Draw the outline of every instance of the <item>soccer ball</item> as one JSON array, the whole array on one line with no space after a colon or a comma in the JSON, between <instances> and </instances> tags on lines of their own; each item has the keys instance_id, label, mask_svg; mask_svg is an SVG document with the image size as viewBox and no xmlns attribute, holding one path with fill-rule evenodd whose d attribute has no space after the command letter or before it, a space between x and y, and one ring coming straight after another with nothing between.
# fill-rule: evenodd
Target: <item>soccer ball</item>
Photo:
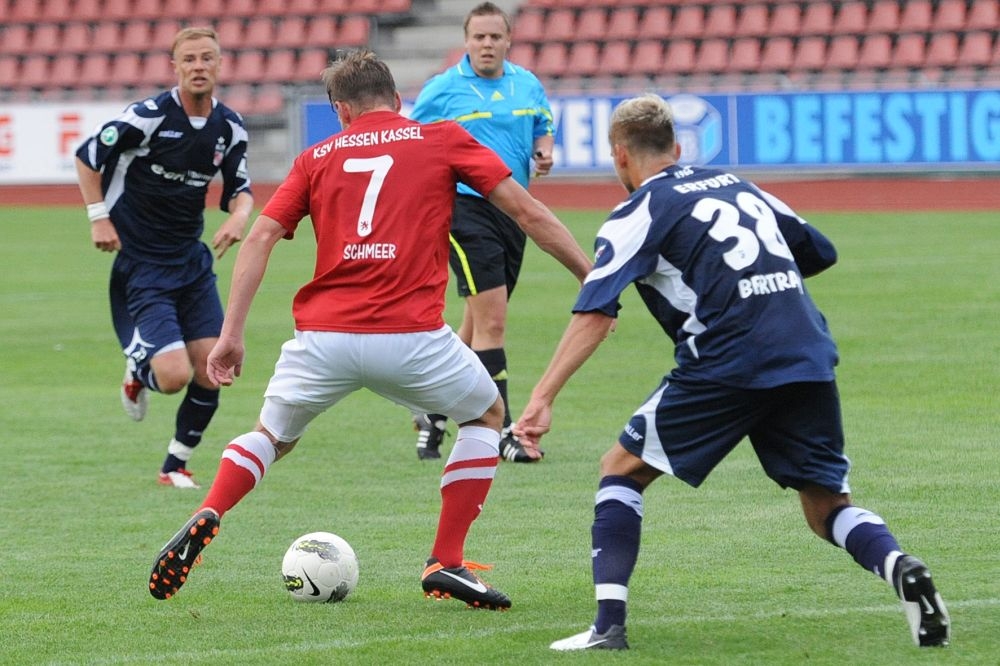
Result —
<instances>
[{"instance_id":1,"label":"soccer ball","mask_svg":"<svg viewBox=\"0 0 1000 666\"><path fill-rule=\"evenodd\" d=\"M358 561L354 550L343 538L328 532L313 532L297 538L286 551L282 563L282 572L285 586L294 600L310 602L339 602L355 589L359 576Z\"/></svg>"}]
</instances>

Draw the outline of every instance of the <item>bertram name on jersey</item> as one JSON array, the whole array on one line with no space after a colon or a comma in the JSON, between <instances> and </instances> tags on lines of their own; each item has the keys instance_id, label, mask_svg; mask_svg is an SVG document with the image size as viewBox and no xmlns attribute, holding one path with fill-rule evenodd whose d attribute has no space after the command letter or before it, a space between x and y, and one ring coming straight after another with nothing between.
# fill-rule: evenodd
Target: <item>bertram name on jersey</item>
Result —
<instances>
[{"instance_id":1,"label":"bertram name on jersey","mask_svg":"<svg viewBox=\"0 0 1000 666\"><path fill-rule=\"evenodd\" d=\"M334 149L363 146L372 146L399 141L414 140L422 140L421 126L416 125L352 134L343 134L336 137L332 144ZM322 157L328 153L332 143L328 142L317 147L314 151L314 158Z\"/></svg>"}]
</instances>

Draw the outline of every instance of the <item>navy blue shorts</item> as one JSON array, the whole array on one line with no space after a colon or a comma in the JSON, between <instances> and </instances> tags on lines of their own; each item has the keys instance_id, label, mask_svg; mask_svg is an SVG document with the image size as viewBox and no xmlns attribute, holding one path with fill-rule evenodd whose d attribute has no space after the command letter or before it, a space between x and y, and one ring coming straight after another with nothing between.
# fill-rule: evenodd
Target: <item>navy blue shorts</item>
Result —
<instances>
[{"instance_id":1,"label":"navy blue shorts","mask_svg":"<svg viewBox=\"0 0 1000 666\"><path fill-rule=\"evenodd\" d=\"M652 466L697 487L744 437L748 437L766 474L781 486L798 490L809 484L816 484L837 493L850 493L847 479L851 463L845 454L839 395L835 382L795 383L768 389L747 390L714 385L665 380L632 417L619 439L622 446Z\"/></svg>"},{"instance_id":2,"label":"navy blue shorts","mask_svg":"<svg viewBox=\"0 0 1000 666\"><path fill-rule=\"evenodd\" d=\"M159 352L184 347L186 342L206 338L217 338L222 330L223 310L217 289L212 253L202 244L199 251L188 263L176 266L150 264L119 254L113 264L110 285L110 299L113 324L124 353L141 366Z\"/></svg>"},{"instance_id":3,"label":"navy blue shorts","mask_svg":"<svg viewBox=\"0 0 1000 666\"><path fill-rule=\"evenodd\" d=\"M495 287L506 286L508 298L516 286L523 259L527 236L514 221L497 208L481 197L469 195L457 195L455 203L451 228L451 239L450 264L455 277L459 296L466 297Z\"/></svg>"}]
</instances>

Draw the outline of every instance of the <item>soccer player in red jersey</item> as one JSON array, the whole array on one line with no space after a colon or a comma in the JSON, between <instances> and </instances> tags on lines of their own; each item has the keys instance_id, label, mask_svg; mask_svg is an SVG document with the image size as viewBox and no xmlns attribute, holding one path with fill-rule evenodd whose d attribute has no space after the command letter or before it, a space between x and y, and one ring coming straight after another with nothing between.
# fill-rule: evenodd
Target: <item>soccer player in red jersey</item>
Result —
<instances>
[{"instance_id":1,"label":"soccer player in red jersey","mask_svg":"<svg viewBox=\"0 0 1000 666\"><path fill-rule=\"evenodd\" d=\"M442 504L436 537L421 582L426 596L458 598L473 607L504 610L511 600L469 570L477 567L464 561L465 538L485 501L496 471L504 405L496 385L479 359L444 322L445 292L448 279L449 225L458 181L470 185L518 222L530 237L582 281L592 264L566 227L514 180L501 159L453 121L423 125L399 115L400 101L391 72L371 51L361 50L345 54L322 73L328 96L345 130L301 152L287 177L257 219L237 257L223 331L208 359L208 374L218 385L229 385L242 370L246 318L276 242L292 237L303 217L311 216L318 247L314 277L294 298L295 337L283 346L255 429L232 440L224 452L215 481L197 512L163 548L153 565L148 589L155 598L168 599L185 582L192 564L217 533L222 516L254 488L273 462L293 449L312 419L357 389L366 388L416 412L444 413L461 425L441 479Z\"/></svg>"}]
</instances>

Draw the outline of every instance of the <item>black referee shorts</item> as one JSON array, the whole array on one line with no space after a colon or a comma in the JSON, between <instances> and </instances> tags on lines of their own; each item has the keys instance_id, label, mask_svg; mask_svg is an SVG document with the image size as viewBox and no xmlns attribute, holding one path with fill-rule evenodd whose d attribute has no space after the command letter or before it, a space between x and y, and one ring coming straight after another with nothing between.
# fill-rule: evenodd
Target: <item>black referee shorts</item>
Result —
<instances>
[{"instance_id":1,"label":"black referee shorts","mask_svg":"<svg viewBox=\"0 0 1000 666\"><path fill-rule=\"evenodd\" d=\"M495 287L506 286L508 299L516 286L523 259L527 236L513 220L480 196L460 195L456 196L451 227L450 264L455 276L459 296L466 297Z\"/></svg>"}]
</instances>

